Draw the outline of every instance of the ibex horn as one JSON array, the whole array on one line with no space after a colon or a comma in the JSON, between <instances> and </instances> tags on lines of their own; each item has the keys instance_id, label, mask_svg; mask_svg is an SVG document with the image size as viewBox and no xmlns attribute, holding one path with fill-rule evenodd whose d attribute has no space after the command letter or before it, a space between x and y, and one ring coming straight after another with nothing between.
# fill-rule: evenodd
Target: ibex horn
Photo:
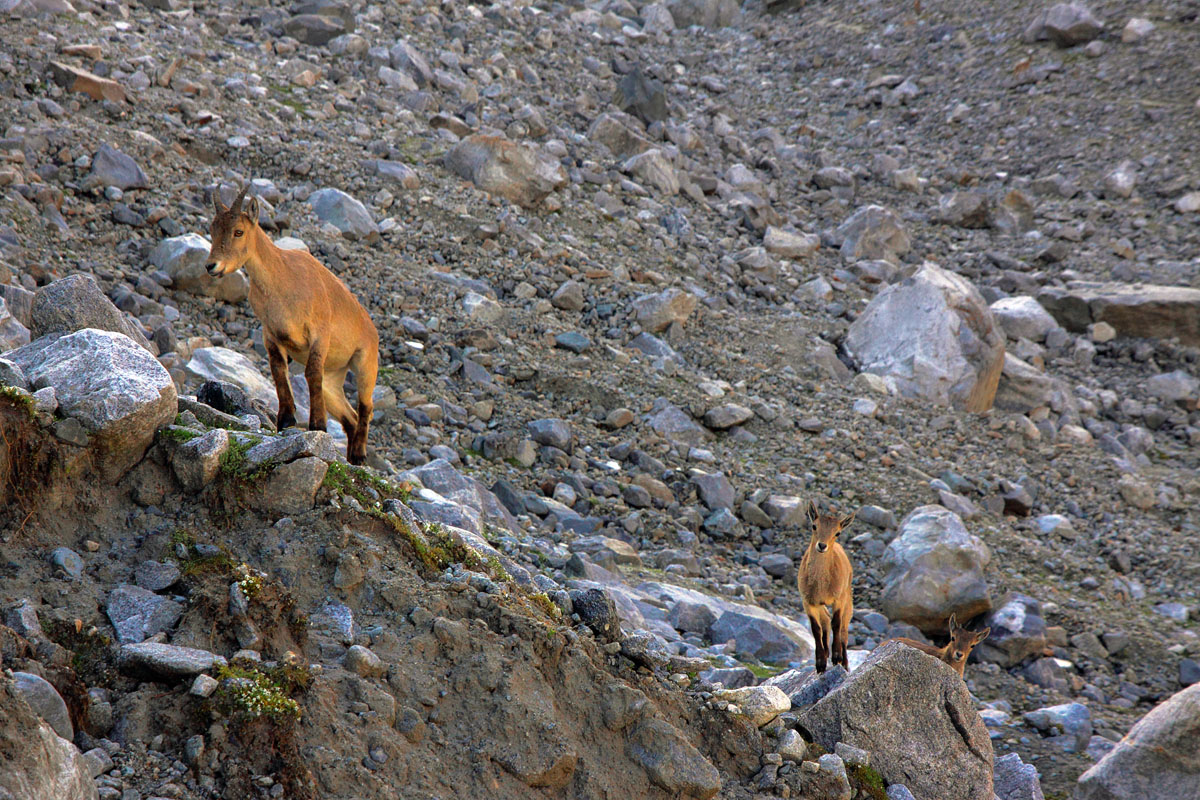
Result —
<instances>
[{"instance_id":1,"label":"ibex horn","mask_svg":"<svg viewBox=\"0 0 1200 800\"><path fill-rule=\"evenodd\" d=\"M243 186L243 187L235 199L231 208L234 214L240 213L244 199L249 187L249 182Z\"/></svg>"},{"instance_id":2,"label":"ibex horn","mask_svg":"<svg viewBox=\"0 0 1200 800\"><path fill-rule=\"evenodd\" d=\"M221 186L219 182L214 187L212 191L212 200L214 209L217 214L223 214L228 210L222 206L220 199L220 194Z\"/></svg>"}]
</instances>

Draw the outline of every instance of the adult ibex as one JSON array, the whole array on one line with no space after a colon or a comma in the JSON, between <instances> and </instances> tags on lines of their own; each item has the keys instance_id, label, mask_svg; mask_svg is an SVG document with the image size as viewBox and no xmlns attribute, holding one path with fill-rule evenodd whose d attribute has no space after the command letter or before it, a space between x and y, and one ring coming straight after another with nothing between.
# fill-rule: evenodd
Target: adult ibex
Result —
<instances>
[{"instance_id":1,"label":"adult ibex","mask_svg":"<svg viewBox=\"0 0 1200 800\"><path fill-rule=\"evenodd\" d=\"M946 645L940 648L904 637L893 639L887 641L897 641L937 658L950 666L962 677L967 659L974 647L987 638L990 633L990 627L978 632L971 631L958 624L956 615L952 614L949 620L950 640Z\"/></svg>"},{"instance_id":2,"label":"adult ibex","mask_svg":"<svg viewBox=\"0 0 1200 800\"><path fill-rule=\"evenodd\" d=\"M278 398L277 426L281 429L295 424L295 404L288 377L288 357L304 364L310 399L309 430L325 430L327 408L342 425L348 437L347 458L351 464L361 464L365 458L367 434L373 408L372 396L378 372L378 333L368 314L342 281L305 250L280 250L258 226L258 198L246 198L248 185L242 189L231 206L225 209L219 198L219 187L213 190L214 217L210 228L211 248L206 268L211 276L223 276L245 268L250 284L249 301L263 328L263 337ZM357 410L351 407L342 389L348 370L354 373L358 397Z\"/></svg>"},{"instance_id":3,"label":"adult ibex","mask_svg":"<svg viewBox=\"0 0 1200 800\"><path fill-rule=\"evenodd\" d=\"M852 566L846 554L836 539L837 534L851 524L855 514L841 516L820 512L811 500L805 513L812 528L812 538L799 566L797 581L804 608L809 618L816 647L816 671L821 674L826 670L828 658L848 669L846 649L849 623L853 612L852 595ZM832 622L826 606L832 607Z\"/></svg>"}]
</instances>

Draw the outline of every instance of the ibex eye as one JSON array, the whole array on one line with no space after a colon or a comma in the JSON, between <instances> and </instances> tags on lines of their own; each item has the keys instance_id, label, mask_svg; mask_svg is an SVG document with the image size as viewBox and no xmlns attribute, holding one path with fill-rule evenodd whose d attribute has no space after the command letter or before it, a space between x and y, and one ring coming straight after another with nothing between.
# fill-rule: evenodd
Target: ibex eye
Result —
<instances>
[{"instance_id":1,"label":"ibex eye","mask_svg":"<svg viewBox=\"0 0 1200 800\"><path fill-rule=\"evenodd\" d=\"M234 236L237 237L242 237L244 232L241 230L235 230L234 232Z\"/></svg>"}]
</instances>

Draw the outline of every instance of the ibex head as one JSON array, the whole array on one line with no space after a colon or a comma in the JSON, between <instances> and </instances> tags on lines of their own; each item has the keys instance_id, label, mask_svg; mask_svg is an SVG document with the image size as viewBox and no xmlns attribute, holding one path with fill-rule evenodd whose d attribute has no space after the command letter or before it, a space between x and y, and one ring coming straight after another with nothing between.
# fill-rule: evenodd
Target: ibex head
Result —
<instances>
[{"instance_id":1,"label":"ibex head","mask_svg":"<svg viewBox=\"0 0 1200 800\"><path fill-rule=\"evenodd\" d=\"M230 207L223 207L220 198L220 188L219 183L212 195L214 215L210 228L211 247L207 265L207 272L215 277L231 274L244 266L250 255L250 235L258 226L259 203L256 197L245 198L250 184L243 187Z\"/></svg>"},{"instance_id":2,"label":"ibex head","mask_svg":"<svg viewBox=\"0 0 1200 800\"><path fill-rule=\"evenodd\" d=\"M806 509L806 516L812 529L812 543L818 553L825 553L834 542L838 534L852 523L855 515L854 513L842 516L818 510L816 503L810 500Z\"/></svg>"},{"instance_id":3,"label":"ibex head","mask_svg":"<svg viewBox=\"0 0 1200 800\"><path fill-rule=\"evenodd\" d=\"M990 627L978 632L973 632L959 625L956 616L952 614L949 620L950 636L950 641L947 646L945 660L960 671L974 647L984 640L990 633Z\"/></svg>"}]
</instances>

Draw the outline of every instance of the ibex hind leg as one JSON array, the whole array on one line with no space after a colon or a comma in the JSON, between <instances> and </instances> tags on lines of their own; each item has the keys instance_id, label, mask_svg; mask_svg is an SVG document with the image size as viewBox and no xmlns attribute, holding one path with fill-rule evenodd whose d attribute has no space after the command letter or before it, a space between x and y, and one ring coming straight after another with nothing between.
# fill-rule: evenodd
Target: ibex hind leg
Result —
<instances>
[{"instance_id":1,"label":"ibex hind leg","mask_svg":"<svg viewBox=\"0 0 1200 800\"><path fill-rule=\"evenodd\" d=\"M831 626L829 616L823 605L812 608L806 608L809 618L815 645L816 672L822 673L826 670L830 653Z\"/></svg>"},{"instance_id":2,"label":"ibex hind leg","mask_svg":"<svg viewBox=\"0 0 1200 800\"><path fill-rule=\"evenodd\" d=\"M359 350L351 360L351 367L354 372L358 397L356 414L357 426L349 438L347 459L353 464L362 464L366 457L366 446L368 431L373 411L373 395L376 383L378 370L378 353Z\"/></svg>"},{"instance_id":3,"label":"ibex hind leg","mask_svg":"<svg viewBox=\"0 0 1200 800\"><path fill-rule=\"evenodd\" d=\"M834 664L839 664L848 670L847 646L849 617L852 612L848 608L836 607L833 613L832 621L833 643L832 647L833 651L832 660Z\"/></svg>"}]
</instances>

